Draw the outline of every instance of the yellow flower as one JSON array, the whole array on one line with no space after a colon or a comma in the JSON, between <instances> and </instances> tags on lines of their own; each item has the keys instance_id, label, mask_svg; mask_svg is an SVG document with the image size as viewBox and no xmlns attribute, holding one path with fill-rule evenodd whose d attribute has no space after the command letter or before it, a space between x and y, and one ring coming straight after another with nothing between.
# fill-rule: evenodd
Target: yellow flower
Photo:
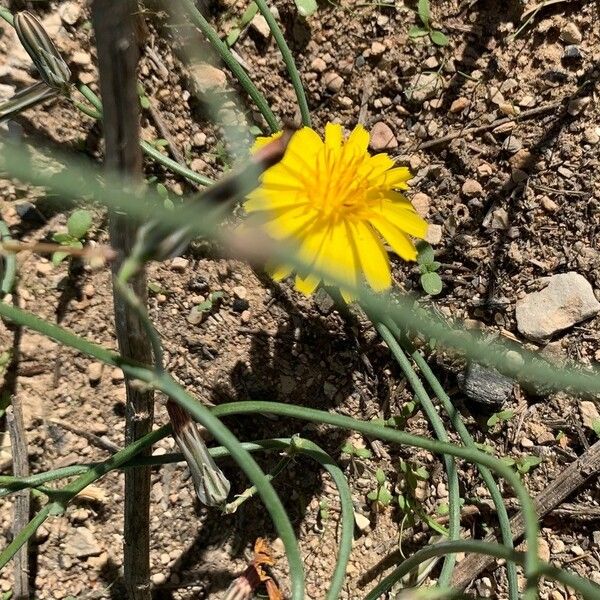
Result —
<instances>
[{"instance_id":1,"label":"yellow flower","mask_svg":"<svg viewBox=\"0 0 600 600\"><path fill-rule=\"evenodd\" d=\"M416 250L410 236L424 239L428 225L416 212L410 202L398 190L406 189L410 173L406 167L394 167L394 161L386 154L370 155L368 151L369 134L361 125L357 126L345 141L341 125L330 123L326 125L324 142L313 129L304 127L293 134L283 159L263 173L259 187L250 194L245 204L247 212L256 214L269 235L278 241L291 242L297 246L300 260L309 267L295 276L296 289L306 294L314 292L325 273L350 289L360 286L362 276L374 291L380 292L389 288L392 283L389 258L383 244L384 240L403 260L416 260ZM270 266L270 274L277 281L290 275L294 269L288 265ZM258 138L255 149L260 148L275 137Z\"/></svg>"}]
</instances>

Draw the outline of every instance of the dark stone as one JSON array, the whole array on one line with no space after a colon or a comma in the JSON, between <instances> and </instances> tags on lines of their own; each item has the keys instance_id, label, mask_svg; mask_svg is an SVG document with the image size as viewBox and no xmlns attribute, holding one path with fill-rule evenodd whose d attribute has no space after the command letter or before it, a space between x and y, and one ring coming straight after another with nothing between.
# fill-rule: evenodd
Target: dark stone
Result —
<instances>
[{"instance_id":1,"label":"dark stone","mask_svg":"<svg viewBox=\"0 0 600 600\"><path fill-rule=\"evenodd\" d=\"M232 307L233 311L237 313L241 313L248 309L249 308L249 304L248 300L240 298L235 297L233 300Z\"/></svg>"},{"instance_id":2,"label":"dark stone","mask_svg":"<svg viewBox=\"0 0 600 600\"><path fill-rule=\"evenodd\" d=\"M574 45L569 45L564 48L563 59L574 59L579 60L583 58L581 51L578 46Z\"/></svg>"},{"instance_id":3,"label":"dark stone","mask_svg":"<svg viewBox=\"0 0 600 600\"><path fill-rule=\"evenodd\" d=\"M484 367L476 363L470 363L460 384L467 397L475 402L482 404L488 407L499 408L509 399L513 391L514 381L492 368Z\"/></svg>"},{"instance_id":4,"label":"dark stone","mask_svg":"<svg viewBox=\"0 0 600 600\"><path fill-rule=\"evenodd\" d=\"M210 286L206 280L202 276L198 276L188 281L188 289L193 292L202 294L207 292Z\"/></svg>"}]
</instances>

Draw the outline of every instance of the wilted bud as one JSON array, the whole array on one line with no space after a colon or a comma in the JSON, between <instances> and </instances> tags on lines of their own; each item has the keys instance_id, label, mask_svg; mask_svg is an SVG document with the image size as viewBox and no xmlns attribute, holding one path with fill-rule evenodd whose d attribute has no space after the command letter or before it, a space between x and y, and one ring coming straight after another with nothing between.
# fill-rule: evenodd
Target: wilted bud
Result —
<instances>
[{"instance_id":1,"label":"wilted bud","mask_svg":"<svg viewBox=\"0 0 600 600\"><path fill-rule=\"evenodd\" d=\"M195 423L185 411L172 401L167 401L167 407L173 429L173 434L186 460L199 500L207 506L220 506L225 502L230 490L230 483L211 457Z\"/></svg>"},{"instance_id":2,"label":"wilted bud","mask_svg":"<svg viewBox=\"0 0 600 600\"><path fill-rule=\"evenodd\" d=\"M44 82L38 82L17 93L8 100L0 105L0 121L6 118L8 118L57 95L57 91L49 86Z\"/></svg>"},{"instance_id":3,"label":"wilted bud","mask_svg":"<svg viewBox=\"0 0 600 600\"><path fill-rule=\"evenodd\" d=\"M64 92L68 89L71 72L54 44L37 18L27 11L21 11L14 16L14 26L19 39L35 65L43 81L52 88Z\"/></svg>"}]
</instances>

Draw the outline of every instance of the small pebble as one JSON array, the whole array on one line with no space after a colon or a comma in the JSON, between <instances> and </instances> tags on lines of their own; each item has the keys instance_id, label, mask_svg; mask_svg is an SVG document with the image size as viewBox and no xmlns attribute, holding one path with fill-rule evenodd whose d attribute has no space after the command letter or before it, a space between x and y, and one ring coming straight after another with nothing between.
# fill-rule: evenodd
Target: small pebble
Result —
<instances>
[{"instance_id":1,"label":"small pebble","mask_svg":"<svg viewBox=\"0 0 600 600\"><path fill-rule=\"evenodd\" d=\"M426 236L425 241L432 245L437 245L442 241L442 237L443 233L442 226L437 224L429 224L428 227Z\"/></svg>"},{"instance_id":2,"label":"small pebble","mask_svg":"<svg viewBox=\"0 0 600 600\"><path fill-rule=\"evenodd\" d=\"M312 62L310 66L312 70L318 73L322 73L327 69L327 65L325 61L321 58L317 57Z\"/></svg>"},{"instance_id":3,"label":"small pebble","mask_svg":"<svg viewBox=\"0 0 600 600\"><path fill-rule=\"evenodd\" d=\"M581 32L573 22L569 22L561 31L559 36L562 41L568 44L579 44L583 41L583 36Z\"/></svg>"},{"instance_id":4,"label":"small pebble","mask_svg":"<svg viewBox=\"0 0 600 600\"><path fill-rule=\"evenodd\" d=\"M462 192L465 196L469 197L480 196L483 191L481 184L477 180L471 179L466 179L462 186Z\"/></svg>"},{"instance_id":5,"label":"small pebble","mask_svg":"<svg viewBox=\"0 0 600 600\"><path fill-rule=\"evenodd\" d=\"M89 381L92 385L96 384L100 381L102 374L104 366L101 362L93 362L88 365L87 372L87 376Z\"/></svg>"},{"instance_id":6,"label":"small pebble","mask_svg":"<svg viewBox=\"0 0 600 600\"><path fill-rule=\"evenodd\" d=\"M383 121L378 121L372 128L370 133L371 137L370 146L375 152L379 151L396 148L398 147L398 142L391 128Z\"/></svg>"},{"instance_id":7,"label":"small pebble","mask_svg":"<svg viewBox=\"0 0 600 600\"><path fill-rule=\"evenodd\" d=\"M554 213L558 211L560 207L557 203L553 201L549 196L543 196L540 200L541 206L542 204L543 209L550 213Z\"/></svg>"},{"instance_id":8,"label":"small pebble","mask_svg":"<svg viewBox=\"0 0 600 600\"><path fill-rule=\"evenodd\" d=\"M470 102L468 98L464 97L460 97L453 101L449 109L450 113L457 113L461 112L469 106Z\"/></svg>"},{"instance_id":9,"label":"small pebble","mask_svg":"<svg viewBox=\"0 0 600 600\"><path fill-rule=\"evenodd\" d=\"M189 264L189 260L182 257L174 257L171 262L171 270L178 272L182 272L186 270Z\"/></svg>"},{"instance_id":10,"label":"small pebble","mask_svg":"<svg viewBox=\"0 0 600 600\"><path fill-rule=\"evenodd\" d=\"M344 83L343 78L338 74L334 72L328 72L323 75L323 83L328 90L333 93L336 93L340 91Z\"/></svg>"},{"instance_id":11,"label":"small pebble","mask_svg":"<svg viewBox=\"0 0 600 600\"><path fill-rule=\"evenodd\" d=\"M151 580L152 584L156 586L163 585L167 580L166 576L162 573L156 573L151 576Z\"/></svg>"},{"instance_id":12,"label":"small pebble","mask_svg":"<svg viewBox=\"0 0 600 600\"><path fill-rule=\"evenodd\" d=\"M424 218L428 216L430 209L431 199L427 194L419 192L415 194L412 198L412 204L415 209L420 216Z\"/></svg>"},{"instance_id":13,"label":"small pebble","mask_svg":"<svg viewBox=\"0 0 600 600\"><path fill-rule=\"evenodd\" d=\"M378 57L382 55L386 52L387 48L386 47L383 43L376 41L374 41L371 46L371 55L375 57Z\"/></svg>"}]
</instances>

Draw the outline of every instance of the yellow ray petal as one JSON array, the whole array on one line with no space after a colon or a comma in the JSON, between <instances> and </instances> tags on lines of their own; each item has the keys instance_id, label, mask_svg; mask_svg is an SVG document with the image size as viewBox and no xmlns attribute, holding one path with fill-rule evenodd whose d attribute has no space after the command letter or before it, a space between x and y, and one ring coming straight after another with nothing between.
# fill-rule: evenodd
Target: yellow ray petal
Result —
<instances>
[{"instance_id":1,"label":"yellow ray petal","mask_svg":"<svg viewBox=\"0 0 600 600\"><path fill-rule=\"evenodd\" d=\"M333 123L327 123L325 129L325 145L328 149L335 150L339 149L341 147L343 139L343 128L341 124Z\"/></svg>"},{"instance_id":2,"label":"yellow ray petal","mask_svg":"<svg viewBox=\"0 0 600 600\"><path fill-rule=\"evenodd\" d=\"M389 155L385 153L381 153L367 158L363 164L362 169L364 172L364 176L368 177L369 181L373 183L373 185L382 185L385 174L391 170L395 163Z\"/></svg>"},{"instance_id":3,"label":"yellow ray petal","mask_svg":"<svg viewBox=\"0 0 600 600\"><path fill-rule=\"evenodd\" d=\"M260 220L261 216L265 221L261 224L271 236L278 240L286 238L292 238L292 241L300 239L305 235L304 232L310 229L316 218L314 211L305 209L307 207L295 207L287 209L281 209L277 211L267 211L254 213Z\"/></svg>"},{"instance_id":4,"label":"yellow ray petal","mask_svg":"<svg viewBox=\"0 0 600 600\"><path fill-rule=\"evenodd\" d=\"M323 142L318 134L313 130L308 127L304 127L292 134L286 154L291 151L303 156L315 155L319 153L323 147Z\"/></svg>"},{"instance_id":5,"label":"yellow ray petal","mask_svg":"<svg viewBox=\"0 0 600 600\"><path fill-rule=\"evenodd\" d=\"M321 280L320 277L310 274L304 277L297 275L295 279L295 288L302 293L306 295L311 295L316 289Z\"/></svg>"},{"instance_id":6,"label":"yellow ray petal","mask_svg":"<svg viewBox=\"0 0 600 600\"><path fill-rule=\"evenodd\" d=\"M417 253L413 244L406 234L392 224L386 219L379 216L370 218L370 223L376 228L398 256L405 260L416 260Z\"/></svg>"},{"instance_id":7,"label":"yellow ray petal","mask_svg":"<svg viewBox=\"0 0 600 600\"><path fill-rule=\"evenodd\" d=\"M408 189L407 181L412 178L412 175L407 167L397 167L385 172L381 177L380 184L386 187L400 189Z\"/></svg>"},{"instance_id":8,"label":"yellow ray petal","mask_svg":"<svg viewBox=\"0 0 600 600\"><path fill-rule=\"evenodd\" d=\"M355 245L362 269L368 284L377 292L383 291L387 289L391 286L391 276L389 258L379 238L372 227L362 221L358 221L352 224Z\"/></svg>"},{"instance_id":9,"label":"yellow ray petal","mask_svg":"<svg viewBox=\"0 0 600 600\"><path fill-rule=\"evenodd\" d=\"M346 286L350 288L355 288L358 283L358 276L360 265L354 244L352 234L348 224L343 221L332 226L328 234L326 259L324 267L327 272L342 288Z\"/></svg>"},{"instance_id":10,"label":"yellow ray petal","mask_svg":"<svg viewBox=\"0 0 600 600\"><path fill-rule=\"evenodd\" d=\"M293 271L293 267L289 265L282 264L280 265L267 265L265 269L271 278L275 281L281 281L291 275Z\"/></svg>"},{"instance_id":11,"label":"yellow ray petal","mask_svg":"<svg viewBox=\"0 0 600 600\"><path fill-rule=\"evenodd\" d=\"M370 135L362 125L357 125L350 135L344 146L352 153L356 155L366 154L369 145Z\"/></svg>"},{"instance_id":12,"label":"yellow ray petal","mask_svg":"<svg viewBox=\"0 0 600 600\"><path fill-rule=\"evenodd\" d=\"M285 208L298 207L306 205L308 201L305 195L297 191L275 191L263 188L251 192L244 203L245 210L249 213L258 211L275 210Z\"/></svg>"},{"instance_id":13,"label":"yellow ray petal","mask_svg":"<svg viewBox=\"0 0 600 600\"><path fill-rule=\"evenodd\" d=\"M395 205L389 202L384 201L373 209L376 213L404 232L420 239L424 239L427 233L427 223L423 218L419 216L411 205L405 206Z\"/></svg>"},{"instance_id":14,"label":"yellow ray petal","mask_svg":"<svg viewBox=\"0 0 600 600\"><path fill-rule=\"evenodd\" d=\"M252 151L253 153L259 150L265 146L272 141L277 139L283 135L283 131L279 131L269 136L260 136L256 138L252 147Z\"/></svg>"}]
</instances>

